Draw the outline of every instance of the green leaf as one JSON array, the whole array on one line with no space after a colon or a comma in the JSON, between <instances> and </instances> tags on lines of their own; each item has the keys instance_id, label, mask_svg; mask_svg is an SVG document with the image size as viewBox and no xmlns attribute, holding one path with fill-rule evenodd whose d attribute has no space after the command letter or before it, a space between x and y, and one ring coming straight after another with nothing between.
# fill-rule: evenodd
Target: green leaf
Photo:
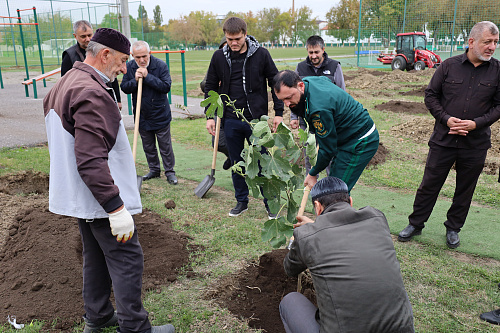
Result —
<instances>
[{"instance_id":1,"label":"green leaf","mask_svg":"<svg viewBox=\"0 0 500 333\"><path fill-rule=\"evenodd\" d=\"M303 173L304 169L300 166L297 164L293 164L292 167L292 171L294 175L299 175L303 177Z\"/></svg>"},{"instance_id":2,"label":"green leaf","mask_svg":"<svg viewBox=\"0 0 500 333\"><path fill-rule=\"evenodd\" d=\"M260 146L258 150L257 151L257 146L249 146L245 155L243 155L244 159L246 163L246 170L245 174L250 178L253 179L257 177L259 172L259 166L258 162L261 156L260 151Z\"/></svg>"},{"instance_id":3,"label":"green leaf","mask_svg":"<svg viewBox=\"0 0 500 333\"><path fill-rule=\"evenodd\" d=\"M292 168L301 156L301 149L295 145L286 150L286 156L288 161L293 164Z\"/></svg>"},{"instance_id":4,"label":"green leaf","mask_svg":"<svg viewBox=\"0 0 500 333\"><path fill-rule=\"evenodd\" d=\"M285 244L286 242L287 235L293 235L293 226L286 223L286 219L284 217L280 217L276 219L269 220L265 223L261 234L262 240L266 242L270 242L273 248L278 248Z\"/></svg>"},{"instance_id":5,"label":"green leaf","mask_svg":"<svg viewBox=\"0 0 500 333\"><path fill-rule=\"evenodd\" d=\"M268 121L260 121L254 125L253 129L252 134L260 138L264 135L268 133L271 134L271 131L267 122Z\"/></svg>"},{"instance_id":6,"label":"green leaf","mask_svg":"<svg viewBox=\"0 0 500 333\"><path fill-rule=\"evenodd\" d=\"M200 102L200 106L205 107L209 106L206 112L206 116L210 118L214 117L215 113L216 113L219 118L223 118L223 114L224 108L222 100L217 92L211 90L208 94L210 96Z\"/></svg>"},{"instance_id":7,"label":"green leaf","mask_svg":"<svg viewBox=\"0 0 500 333\"><path fill-rule=\"evenodd\" d=\"M310 160L311 166L314 166L316 163L317 154L316 147L316 142L315 135L310 133L309 132L308 137L306 149L306 154L309 158Z\"/></svg>"},{"instance_id":8,"label":"green leaf","mask_svg":"<svg viewBox=\"0 0 500 333\"><path fill-rule=\"evenodd\" d=\"M287 149L295 144L290 130L287 126L282 123L280 123L277 128L275 135L274 133L274 138L276 147L281 148Z\"/></svg>"},{"instance_id":9,"label":"green leaf","mask_svg":"<svg viewBox=\"0 0 500 333\"><path fill-rule=\"evenodd\" d=\"M271 212L271 213L276 214L280 211L281 207L280 198L281 200L280 196L278 196L273 199L272 200L268 199L268 205Z\"/></svg>"},{"instance_id":10,"label":"green leaf","mask_svg":"<svg viewBox=\"0 0 500 333\"><path fill-rule=\"evenodd\" d=\"M270 240L270 243L273 248L277 249L286 244L286 237L283 235L278 235L277 237Z\"/></svg>"},{"instance_id":11,"label":"green leaf","mask_svg":"<svg viewBox=\"0 0 500 333\"><path fill-rule=\"evenodd\" d=\"M275 176L273 176L269 179L263 178L262 186L263 188L263 193L264 197L270 200L276 197L279 197L281 190L282 187L286 187L286 183L282 181L278 178Z\"/></svg>"},{"instance_id":12,"label":"green leaf","mask_svg":"<svg viewBox=\"0 0 500 333\"><path fill-rule=\"evenodd\" d=\"M307 142L308 136L308 132L307 132L302 129L300 127L298 131L300 143L302 146L306 144Z\"/></svg>"},{"instance_id":13,"label":"green leaf","mask_svg":"<svg viewBox=\"0 0 500 333\"><path fill-rule=\"evenodd\" d=\"M291 175L290 176L291 168L290 164L288 161L281 157L281 150L275 150L272 155L267 155L270 157L269 161L262 166L263 173L272 176L276 176L280 179L286 182L290 179ZM265 159L264 154L262 157Z\"/></svg>"},{"instance_id":14,"label":"green leaf","mask_svg":"<svg viewBox=\"0 0 500 333\"><path fill-rule=\"evenodd\" d=\"M267 148L271 148L275 146L275 141L273 136L270 132L266 134L263 137L257 141L258 144L263 146Z\"/></svg>"},{"instance_id":15,"label":"green leaf","mask_svg":"<svg viewBox=\"0 0 500 333\"><path fill-rule=\"evenodd\" d=\"M296 222L296 218L298 210L299 210L299 206L295 201L291 195L288 199L287 214L287 218L288 222L292 223L292 224Z\"/></svg>"},{"instance_id":16,"label":"green leaf","mask_svg":"<svg viewBox=\"0 0 500 333\"><path fill-rule=\"evenodd\" d=\"M252 193L252 196L256 198L260 195L260 188L259 184L258 179L254 179L247 177L245 177L245 180L250 191L251 189Z\"/></svg>"}]
</instances>

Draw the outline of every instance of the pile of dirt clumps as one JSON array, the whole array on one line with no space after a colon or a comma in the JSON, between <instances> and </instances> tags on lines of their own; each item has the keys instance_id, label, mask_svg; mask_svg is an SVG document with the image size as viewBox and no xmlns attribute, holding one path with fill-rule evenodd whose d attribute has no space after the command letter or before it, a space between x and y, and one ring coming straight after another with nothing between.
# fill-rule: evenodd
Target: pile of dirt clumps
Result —
<instances>
[{"instance_id":1,"label":"pile of dirt clumps","mask_svg":"<svg viewBox=\"0 0 500 333\"><path fill-rule=\"evenodd\" d=\"M75 324L81 322L81 317L84 313L82 297L82 262L81 251L82 247L77 223L75 218L56 215L48 211L48 197L44 195L45 200L23 201L24 207L19 209L16 216L9 222L7 239L0 251L0 300L1 298L0 318L15 315L18 323L28 323L33 319L46 321L46 329L50 328L61 331L70 331ZM158 289L176 280L179 270L188 264L190 252L197 250L196 246L190 245L190 251L186 248L190 238L187 234L173 230L170 220L164 218L153 212L147 210L142 213L134 216L140 241L143 248L145 267L143 278L143 291ZM14 174L10 180L16 179ZM194 273L188 272L188 277Z\"/></svg>"},{"instance_id":2,"label":"pile of dirt clumps","mask_svg":"<svg viewBox=\"0 0 500 333\"><path fill-rule=\"evenodd\" d=\"M429 112L424 103L418 102L399 101L395 100L391 100L375 106L376 110L384 110L396 113L415 114L428 114Z\"/></svg>"},{"instance_id":3,"label":"pile of dirt clumps","mask_svg":"<svg viewBox=\"0 0 500 333\"><path fill-rule=\"evenodd\" d=\"M397 137L404 137L409 138L418 143L422 143L423 144L427 143L433 131L435 121L434 119L426 118L419 117L393 127L391 129L392 134Z\"/></svg>"},{"instance_id":4,"label":"pile of dirt clumps","mask_svg":"<svg viewBox=\"0 0 500 333\"><path fill-rule=\"evenodd\" d=\"M0 177L0 192L11 195L25 193L23 194L28 194L32 193L41 194L48 192L49 182L49 176L40 172L26 171L22 171L22 172L14 174L4 176Z\"/></svg>"},{"instance_id":5,"label":"pile of dirt clumps","mask_svg":"<svg viewBox=\"0 0 500 333\"><path fill-rule=\"evenodd\" d=\"M422 87L404 92L400 92L401 95L406 96L412 96L425 97L425 89L428 87L426 86L422 86Z\"/></svg>"},{"instance_id":6,"label":"pile of dirt clumps","mask_svg":"<svg viewBox=\"0 0 500 333\"><path fill-rule=\"evenodd\" d=\"M435 70L410 72L402 71L380 71L363 68L358 68L358 71L349 71L348 75L344 75L345 80L349 82L346 84L348 88L353 88L367 90L379 90L377 91L398 90L402 87L400 82L423 83L427 83L429 79L433 74Z\"/></svg>"},{"instance_id":7,"label":"pile of dirt clumps","mask_svg":"<svg viewBox=\"0 0 500 333\"><path fill-rule=\"evenodd\" d=\"M279 304L282 298L287 294L297 290L297 278L292 278L287 276L283 268L283 261L288 250L284 249L278 249L263 255L259 258L259 262L248 266L236 275L227 277L219 283L217 290L207 295L208 299L214 299L222 306L230 310L234 315L243 317L248 320L250 328L261 329L267 332L280 333L285 331L279 315ZM303 294L316 304L312 280L306 279L301 286Z\"/></svg>"},{"instance_id":8,"label":"pile of dirt clumps","mask_svg":"<svg viewBox=\"0 0 500 333\"><path fill-rule=\"evenodd\" d=\"M383 164L386 160L389 154L389 150L384 146L382 142L380 142L379 145L378 149L376 153L370 161L366 167L368 168L372 167L374 168L378 166L379 164Z\"/></svg>"}]
</instances>

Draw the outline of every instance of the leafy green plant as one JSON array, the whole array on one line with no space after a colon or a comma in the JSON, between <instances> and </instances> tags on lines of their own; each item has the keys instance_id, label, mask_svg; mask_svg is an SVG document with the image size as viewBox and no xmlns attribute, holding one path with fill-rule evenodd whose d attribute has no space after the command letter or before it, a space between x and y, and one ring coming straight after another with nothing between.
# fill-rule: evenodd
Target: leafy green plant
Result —
<instances>
[{"instance_id":1,"label":"leafy green plant","mask_svg":"<svg viewBox=\"0 0 500 333\"><path fill-rule=\"evenodd\" d=\"M254 197L258 197L261 193L267 200L271 213L279 215L276 219L271 219L264 224L262 231L262 240L270 243L274 248L278 248L286 243L287 238L291 237L293 233L293 226L300 204L296 202L293 194L297 191L303 191L303 180L305 175L302 151L305 147L306 154L310 159L312 165L316 164L316 144L314 134L310 134L308 130L299 129L299 138L295 140L291 131L286 125L280 122L274 134L270 129L267 116L249 121L243 116L243 109L237 109L234 102L225 94L220 95L214 91L209 91L209 97L202 101L200 105L207 108L207 117L223 117L224 105L228 106L243 121L249 124L252 129L249 146L242 151L243 160L233 166L232 170L245 177L246 182ZM225 97L223 102L221 97Z\"/></svg>"}]
</instances>

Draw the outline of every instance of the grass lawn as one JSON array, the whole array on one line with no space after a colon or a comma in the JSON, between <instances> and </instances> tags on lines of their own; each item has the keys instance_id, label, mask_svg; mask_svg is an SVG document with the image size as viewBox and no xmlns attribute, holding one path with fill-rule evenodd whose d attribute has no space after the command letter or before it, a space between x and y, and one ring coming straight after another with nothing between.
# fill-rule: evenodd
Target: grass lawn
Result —
<instances>
[{"instance_id":1,"label":"grass lawn","mask_svg":"<svg viewBox=\"0 0 500 333\"><path fill-rule=\"evenodd\" d=\"M206 297L207 292L216 288L218 279L235 272L245 263L272 249L260 240L260 230L267 217L261 200L251 198L248 212L235 219L226 215L235 203L229 173L221 168L224 158L219 156L217 162L216 183L204 199L198 199L194 194L194 188L210 171L211 158L210 139L204 130L204 119L193 120L176 120L171 123L177 172L181 183L175 187L167 185L164 179L154 179L143 184L141 193L144 206L172 220L175 228L186 232L193 237L193 243L203 245L206 249L190 263L199 277L188 279L182 278L159 293L151 293L145 297L145 306L152 314L153 324L163 324L167 317L176 327L178 332L251 332L244 323ZM498 202L487 207L476 205L472 208L462 234L462 244L457 250L451 251L446 248L442 223L450 201L443 197L438 202L424 233L408 243L394 242L406 287L413 307L416 332L498 332L498 328L478 320L478 314L496 308L500 300L497 284L500 280L500 240L492 231L498 228ZM407 223L406 217L410 212L415 188L418 184L421 173L417 168L401 177L394 177L401 171L390 161L377 169L366 171L352 193L355 207L370 205L383 211L387 216L392 233L397 234ZM0 175L27 169L48 172L48 151L46 147L0 149ZM142 174L148 170L144 155L140 149L138 155L138 173ZM177 204L177 209L167 210L162 204L168 199L173 199ZM38 332L40 326L36 323L23 332ZM15 332L4 325L0 332ZM480 182L478 190L489 191ZM404 149L419 149L408 144ZM387 178L394 178L389 185Z\"/></svg>"},{"instance_id":2,"label":"grass lawn","mask_svg":"<svg viewBox=\"0 0 500 333\"><path fill-rule=\"evenodd\" d=\"M234 317L225 309L219 307L206 297L207 293L216 288L219 280L228 274L234 273L246 263L271 250L270 246L260 240L260 230L267 218L263 203L260 199L251 198L248 212L238 218L229 218L228 213L235 203L230 174L222 169L223 155L218 156L215 184L203 200L194 196L194 188L210 172L212 155L210 139L205 129L205 120L175 120L171 126L179 185L175 187L167 185L164 178L151 180L143 184L141 194L144 206L173 221L174 227L191 235L193 244L203 245L205 250L193 259L191 265L197 274L197 278L181 278L161 292L146 295L145 304L154 324L164 324L167 317L176 327L176 332L251 332L242 320ZM496 176L481 174L467 221L461 233L461 247L451 251L445 245L445 229L443 225L454 189L454 172L451 172L429 221L422 235L407 243L394 242L408 294L413 307L416 331L428 333L443 332L499 332L498 327L479 320L478 314L498 308L500 301L500 294L497 285L500 281L500 239L495 232L499 229L500 187ZM421 180L428 146L391 136L391 127L404 121L404 115L375 110L373 106L385 100L374 98L359 101L367 107L378 128L383 144L391 148L388 160L376 168L365 171L352 193L355 207L372 206L384 212L389 222L391 233L395 235L407 225L407 216L411 211L415 192ZM44 146L27 148L0 149L0 176L22 170L49 171L48 149ZM206 72L212 51L187 52L186 61L188 90L197 89ZM174 94L182 94L180 55L170 55ZM274 59L289 59L305 57L305 49L270 49ZM147 173L147 165L142 149L138 149L138 175ZM330 55L353 54L354 48L326 49ZM294 68L297 60L289 60L276 63L279 69ZM176 209L168 210L162 204L168 199L173 199L177 205ZM39 332L39 326L36 322L20 332ZM0 332L15 332L5 324L0 327ZM82 327L75 327L75 332L81 331ZM306 210L311 211L310 202Z\"/></svg>"}]
</instances>

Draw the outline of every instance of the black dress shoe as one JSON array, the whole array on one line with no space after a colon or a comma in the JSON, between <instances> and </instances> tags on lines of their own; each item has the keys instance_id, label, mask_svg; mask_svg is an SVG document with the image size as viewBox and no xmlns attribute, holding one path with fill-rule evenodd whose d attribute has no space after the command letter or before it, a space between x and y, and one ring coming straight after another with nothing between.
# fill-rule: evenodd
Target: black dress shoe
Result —
<instances>
[{"instance_id":1,"label":"black dress shoe","mask_svg":"<svg viewBox=\"0 0 500 333\"><path fill-rule=\"evenodd\" d=\"M495 310L490 312L483 313L480 315L480 319L481 319L488 322L493 324L500 325L500 309Z\"/></svg>"},{"instance_id":2,"label":"black dress shoe","mask_svg":"<svg viewBox=\"0 0 500 333\"><path fill-rule=\"evenodd\" d=\"M167 175L167 180L170 184L175 185L179 184L178 183L178 180L175 175Z\"/></svg>"},{"instance_id":3,"label":"black dress shoe","mask_svg":"<svg viewBox=\"0 0 500 333\"><path fill-rule=\"evenodd\" d=\"M398 241L405 242L411 240L413 236L420 235L422 229L418 229L413 226L414 225L409 224L406 228L401 231L398 236Z\"/></svg>"},{"instance_id":4,"label":"black dress shoe","mask_svg":"<svg viewBox=\"0 0 500 333\"><path fill-rule=\"evenodd\" d=\"M149 173L143 176L143 181L146 181L150 179L156 178L160 178L160 173L150 172Z\"/></svg>"},{"instance_id":5,"label":"black dress shoe","mask_svg":"<svg viewBox=\"0 0 500 333\"><path fill-rule=\"evenodd\" d=\"M453 249L458 247L460 245L460 241L459 236L457 231L449 230L448 229L446 233L447 245L448 247Z\"/></svg>"}]
</instances>

